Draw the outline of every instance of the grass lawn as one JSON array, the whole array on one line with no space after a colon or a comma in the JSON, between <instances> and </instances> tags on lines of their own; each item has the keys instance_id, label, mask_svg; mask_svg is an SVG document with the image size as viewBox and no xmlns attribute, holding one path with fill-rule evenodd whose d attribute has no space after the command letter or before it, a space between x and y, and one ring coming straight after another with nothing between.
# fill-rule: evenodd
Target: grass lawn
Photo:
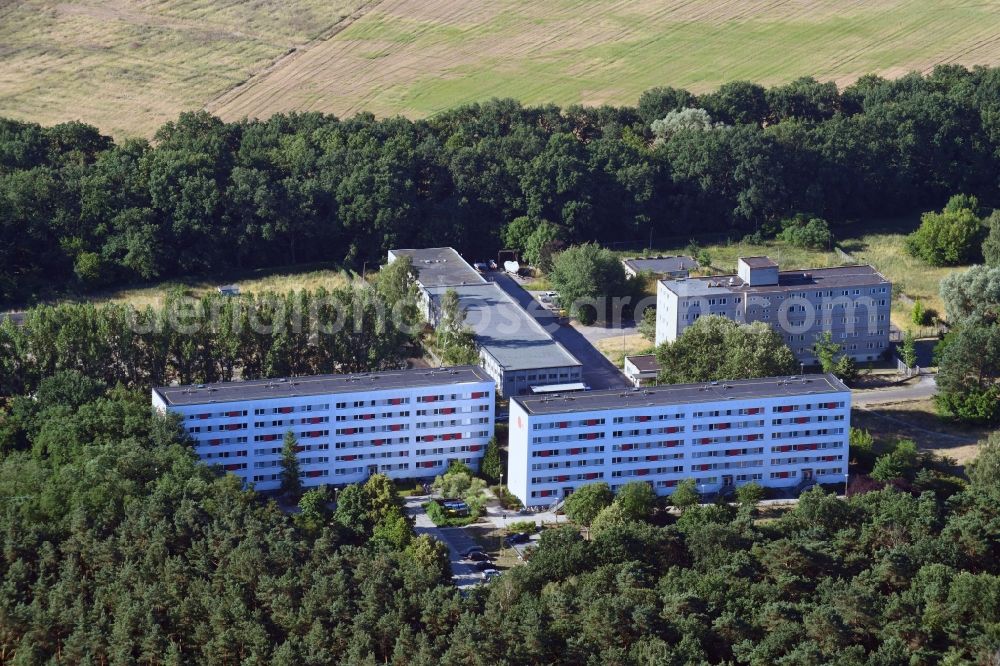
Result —
<instances>
[{"instance_id":1,"label":"grass lawn","mask_svg":"<svg viewBox=\"0 0 1000 666\"><path fill-rule=\"evenodd\" d=\"M85 295L78 298L68 297L57 299L49 304L68 302L89 302L100 305L104 303L131 304L137 308L161 305L169 291L180 289L192 296L196 297L215 291L219 285L234 283L238 284L243 294L252 294L268 292L284 293L293 290L314 290L322 286L329 290L346 285L359 277L335 266L313 266L289 267L243 272L220 273L214 276L176 279L153 284Z\"/></svg>"},{"instance_id":2,"label":"grass lawn","mask_svg":"<svg viewBox=\"0 0 1000 666\"><path fill-rule=\"evenodd\" d=\"M596 342L595 347L620 369L623 365L625 355L631 355L652 353L654 345L645 338L638 334L633 334L624 337L624 351L622 337L611 337Z\"/></svg>"},{"instance_id":3,"label":"grass lawn","mask_svg":"<svg viewBox=\"0 0 1000 666\"><path fill-rule=\"evenodd\" d=\"M978 455L978 441L989 434L990 428L961 425L943 421L937 417L932 399L879 406L866 409L852 409L852 426L870 431L878 447L887 448L902 438L913 440L921 450L933 451L939 455L955 459L960 467Z\"/></svg>"}]
</instances>

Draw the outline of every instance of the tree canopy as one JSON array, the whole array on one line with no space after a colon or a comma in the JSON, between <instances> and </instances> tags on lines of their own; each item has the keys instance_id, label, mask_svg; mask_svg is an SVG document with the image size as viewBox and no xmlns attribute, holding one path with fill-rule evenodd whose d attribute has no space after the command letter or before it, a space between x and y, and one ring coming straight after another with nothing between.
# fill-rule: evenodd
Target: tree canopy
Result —
<instances>
[{"instance_id":1,"label":"tree canopy","mask_svg":"<svg viewBox=\"0 0 1000 666\"><path fill-rule=\"evenodd\" d=\"M666 342L657 347L656 353L660 368L658 382L669 384L741 379L795 374L798 367L793 354L777 331L765 322L742 324L718 315L707 315L699 318L672 343Z\"/></svg>"},{"instance_id":2,"label":"tree canopy","mask_svg":"<svg viewBox=\"0 0 1000 666\"><path fill-rule=\"evenodd\" d=\"M832 233L845 220L905 214L918 205L930 210L958 191L995 204L998 151L996 68L946 66L926 75L912 74L891 81L870 75L843 89L807 78L767 89L751 82L733 82L701 95L661 87L643 93L636 107L523 106L512 100L493 100L442 111L429 119L376 118L366 113L343 119L316 113L298 113L226 123L204 112L185 113L162 126L152 142L134 138L117 142L78 122L45 127L32 123L0 118L0 305L29 303L56 294L207 272L223 267L248 269L323 261L358 269L384 260L387 248L439 246L443 239L470 257L494 257L504 229L519 217L530 223L516 246L538 263L553 244L638 242L728 231L739 237L803 211L829 222Z\"/></svg>"}]
</instances>

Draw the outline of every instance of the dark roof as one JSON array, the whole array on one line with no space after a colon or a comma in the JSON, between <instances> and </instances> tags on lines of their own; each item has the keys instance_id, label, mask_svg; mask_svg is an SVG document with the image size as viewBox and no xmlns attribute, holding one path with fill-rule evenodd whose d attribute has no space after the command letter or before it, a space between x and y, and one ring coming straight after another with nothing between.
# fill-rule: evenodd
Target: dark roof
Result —
<instances>
[{"instance_id":1,"label":"dark roof","mask_svg":"<svg viewBox=\"0 0 1000 666\"><path fill-rule=\"evenodd\" d=\"M457 366L452 368L395 370L358 374L335 374L195 385L159 387L153 389L167 404L177 406L216 403L226 403L275 398L348 393L366 390L380 390L478 382L493 380L478 366Z\"/></svg>"},{"instance_id":2,"label":"dark roof","mask_svg":"<svg viewBox=\"0 0 1000 666\"><path fill-rule=\"evenodd\" d=\"M740 293L760 293L790 291L799 291L805 289L833 289L849 287L871 286L888 284L888 280L870 265L854 265L778 272L778 284L760 285L748 285L737 275L726 275L680 279L673 280L669 279L662 280L664 285L682 297L697 296L706 296L729 292Z\"/></svg>"},{"instance_id":3,"label":"dark roof","mask_svg":"<svg viewBox=\"0 0 1000 666\"><path fill-rule=\"evenodd\" d=\"M451 247L440 247L438 248L406 249L393 249L389 251L392 256L407 256L411 258L413 266L418 275L417 280L425 289L444 286L457 286L471 284L481 284L487 281L472 267Z\"/></svg>"},{"instance_id":4,"label":"dark roof","mask_svg":"<svg viewBox=\"0 0 1000 666\"><path fill-rule=\"evenodd\" d=\"M649 271L655 274L662 274L680 271L689 271L698 268L699 265L697 261L691 257L685 256L670 256L666 257L640 258L632 258L624 259L623 263L634 270L637 273L645 271Z\"/></svg>"},{"instance_id":5,"label":"dark roof","mask_svg":"<svg viewBox=\"0 0 1000 666\"><path fill-rule=\"evenodd\" d=\"M832 374L813 375L766 378L693 384L663 385L642 389L593 391L562 396L522 396L510 398L530 414L556 414L633 408L645 406L666 406L699 403L718 402L730 399L762 399L804 395L841 393L851 391Z\"/></svg>"},{"instance_id":6,"label":"dark roof","mask_svg":"<svg viewBox=\"0 0 1000 666\"><path fill-rule=\"evenodd\" d=\"M751 257L740 257L739 260L745 263L751 268L774 268L779 265L769 257L765 256L753 256Z\"/></svg>"},{"instance_id":7,"label":"dark roof","mask_svg":"<svg viewBox=\"0 0 1000 666\"><path fill-rule=\"evenodd\" d=\"M643 355L625 356L626 360L636 367L639 372L658 372L660 367L655 354L647 354Z\"/></svg>"}]
</instances>

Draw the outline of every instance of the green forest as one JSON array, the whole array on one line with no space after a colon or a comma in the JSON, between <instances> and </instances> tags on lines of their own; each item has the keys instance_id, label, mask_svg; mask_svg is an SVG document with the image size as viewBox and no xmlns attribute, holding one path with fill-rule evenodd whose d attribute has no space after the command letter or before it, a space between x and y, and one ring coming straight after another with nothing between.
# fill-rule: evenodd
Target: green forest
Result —
<instances>
[{"instance_id":1,"label":"green forest","mask_svg":"<svg viewBox=\"0 0 1000 666\"><path fill-rule=\"evenodd\" d=\"M870 439L852 438L852 486L844 499L816 487L785 513L764 516L755 500L699 506L695 495L669 512L635 493L589 514L576 525L547 529L530 559L483 586L461 591L453 585L446 547L411 527L394 484L383 475L339 490L335 509L321 490L305 492L295 513L198 460L177 419L150 411L152 384L397 368L412 350L419 321L409 264L400 260L368 280L335 290L192 299L172 294L161 308L73 304L32 308L21 325L0 321L0 662L15 664L397 664L403 666L553 664L605 666L714 664L880 666L995 664L1000 643L1000 437L990 437L963 480L924 462L909 442L876 456ZM634 108L532 107L504 99L467 106L420 121L298 114L227 124L204 113L184 114L153 139L113 142L90 127L0 121L0 305L29 305L49 296L231 267L252 268L324 260L351 266L384 259L388 247L451 244L466 254L491 253L518 228L544 228L545 242L613 242L719 231L749 234L797 214L829 220L832 229L849 220L940 208L959 191L990 208L1000 204L1000 69L940 67L927 76L864 77L844 90L808 79L769 89L739 81L700 97L674 88L647 91ZM1000 226L982 249L989 264L946 279L941 292L954 328L940 347L942 406L955 418L998 420ZM337 310L353 316L328 335Z\"/></svg>"},{"instance_id":2,"label":"green forest","mask_svg":"<svg viewBox=\"0 0 1000 666\"><path fill-rule=\"evenodd\" d=\"M50 126L0 119L0 305L23 306L52 295L212 271L330 261L353 267L384 259L387 248L450 245L471 256L493 256L506 226L523 217L566 244L642 240L712 232L752 233L763 225L799 214L840 222L939 208L954 193L973 195L987 208L1000 204L1000 69L942 66L925 76L913 74L892 80L867 75L844 89L807 78L772 88L736 81L703 96L668 87L646 91L634 107L525 107L509 99L464 106L418 121L361 114L347 119L313 113L276 115L266 120L226 123L205 113L187 113L161 127L152 141L130 139L117 142L80 122Z\"/></svg>"},{"instance_id":3,"label":"green forest","mask_svg":"<svg viewBox=\"0 0 1000 666\"><path fill-rule=\"evenodd\" d=\"M413 534L392 483L382 475L342 490L332 513L310 490L293 517L239 482L198 463L176 420L150 413L146 393L103 384L71 370L43 379L34 395L13 398L0 428L0 660L5 663L178 664L396 664L413 666L522 664L663 665L679 664L895 665L992 663L1000 637L1000 440L985 445L965 484L951 482L867 483L844 501L815 488L780 518L761 520L752 500L739 505L686 505L680 516L650 511L640 492L600 512L584 538L574 525L546 530L530 561L463 595L451 583L447 551L437 540ZM883 456L904 474L915 472L894 455Z\"/></svg>"}]
</instances>

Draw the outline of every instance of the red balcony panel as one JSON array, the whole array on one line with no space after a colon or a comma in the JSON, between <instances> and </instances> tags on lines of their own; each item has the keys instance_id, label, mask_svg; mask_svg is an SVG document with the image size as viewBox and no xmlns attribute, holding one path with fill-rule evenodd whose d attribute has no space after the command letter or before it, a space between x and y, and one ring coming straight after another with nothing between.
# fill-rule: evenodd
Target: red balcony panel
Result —
<instances>
[{"instance_id":1,"label":"red balcony panel","mask_svg":"<svg viewBox=\"0 0 1000 666\"><path fill-rule=\"evenodd\" d=\"M588 479L588 480L598 478L599 474L595 472L586 473L585 478Z\"/></svg>"},{"instance_id":2,"label":"red balcony panel","mask_svg":"<svg viewBox=\"0 0 1000 666\"><path fill-rule=\"evenodd\" d=\"M539 456L542 457L549 457L551 453L552 452L548 450L544 450L539 452Z\"/></svg>"},{"instance_id":3,"label":"red balcony panel","mask_svg":"<svg viewBox=\"0 0 1000 666\"><path fill-rule=\"evenodd\" d=\"M626 450L630 450L634 447L633 446L632 444L624 444L621 446L621 450L626 451Z\"/></svg>"},{"instance_id":4,"label":"red balcony panel","mask_svg":"<svg viewBox=\"0 0 1000 666\"><path fill-rule=\"evenodd\" d=\"M436 436L434 435L427 435L423 437L423 441L428 442L432 442L436 440Z\"/></svg>"},{"instance_id":5,"label":"red balcony panel","mask_svg":"<svg viewBox=\"0 0 1000 666\"><path fill-rule=\"evenodd\" d=\"M454 407L449 407L447 408L442 408L440 411L441 414L452 414L456 411Z\"/></svg>"},{"instance_id":6,"label":"red balcony panel","mask_svg":"<svg viewBox=\"0 0 1000 666\"><path fill-rule=\"evenodd\" d=\"M201 413L203 414L199 414L198 417L200 419L206 419L210 417L211 415L208 413Z\"/></svg>"},{"instance_id":7,"label":"red balcony panel","mask_svg":"<svg viewBox=\"0 0 1000 666\"><path fill-rule=\"evenodd\" d=\"M675 426L669 426L665 429L667 433L674 433L678 432L679 427Z\"/></svg>"},{"instance_id":8,"label":"red balcony panel","mask_svg":"<svg viewBox=\"0 0 1000 666\"><path fill-rule=\"evenodd\" d=\"M550 496L552 495L554 491L552 490L543 490L539 491L539 496Z\"/></svg>"},{"instance_id":9,"label":"red balcony panel","mask_svg":"<svg viewBox=\"0 0 1000 666\"><path fill-rule=\"evenodd\" d=\"M402 424L393 424L391 425L390 426L390 430L393 431L398 431L402 428Z\"/></svg>"},{"instance_id":10,"label":"red balcony panel","mask_svg":"<svg viewBox=\"0 0 1000 666\"><path fill-rule=\"evenodd\" d=\"M665 482L666 487L674 487L678 484L676 480L669 480Z\"/></svg>"},{"instance_id":11,"label":"red balcony panel","mask_svg":"<svg viewBox=\"0 0 1000 666\"><path fill-rule=\"evenodd\" d=\"M790 412L794 409L793 408L792 406L785 405L787 406L780 406L779 409L780 412Z\"/></svg>"},{"instance_id":12,"label":"red balcony panel","mask_svg":"<svg viewBox=\"0 0 1000 666\"><path fill-rule=\"evenodd\" d=\"M453 433L453 439L460 440L462 439L462 434L460 433Z\"/></svg>"},{"instance_id":13,"label":"red balcony panel","mask_svg":"<svg viewBox=\"0 0 1000 666\"><path fill-rule=\"evenodd\" d=\"M209 444L214 446L219 445L222 443L222 439L216 438L214 439L209 440Z\"/></svg>"},{"instance_id":14,"label":"red balcony panel","mask_svg":"<svg viewBox=\"0 0 1000 666\"><path fill-rule=\"evenodd\" d=\"M598 438L598 433L587 433L586 438L588 440L593 440Z\"/></svg>"},{"instance_id":15,"label":"red balcony panel","mask_svg":"<svg viewBox=\"0 0 1000 666\"><path fill-rule=\"evenodd\" d=\"M649 421L651 417L647 415L640 415L637 420L640 422L644 422Z\"/></svg>"},{"instance_id":16,"label":"red balcony panel","mask_svg":"<svg viewBox=\"0 0 1000 666\"><path fill-rule=\"evenodd\" d=\"M241 429L241 424L227 424L224 428L229 431L237 430Z\"/></svg>"},{"instance_id":17,"label":"red balcony panel","mask_svg":"<svg viewBox=\"0 0 1000 666\"><path fill-rule=\"evenodd\" d=\"M306 450L306 447L301 445L294 447L295 452L302 452Z\"/></svg>"},{"instance_id":18,"label":"red balcony panel","mask_svg":"<svg viewBox=\"0 0 1000 666\"><path fill-rule=\"evenodd\" d=\"M355 434L356 430L353 428L347 428L343 430L343 434L350 435L351 435Z\"/></svg>"},{"instance_id":19,"label":"red balcony panel","mask_svg":"<svg viewBox=\"0 0 1000 666\"><path fill-rule=\"evenodd\" d=\"M659 459L659 456L653 455L649 455L647 456L646 457L646 461L655 461Z\"/></svg>"},{"instance_id":20,"label":"red balcony panel","mask_svg":"<svg viewBox=\"0 0 1000 666\"><path fill-rule=\"evenodd\" d=\"M727 450L726 453L727 456L737 456L742 454L742 450Z\"/></svg>"},{"instance_id":21,"label":"red balcony panel","mask_svg":"<svg viewBox=\"0 0 1000 666\"><path fill-rule=\"evenodd\" d=\"M230 471L235 471L241 469L241 464L239 463L232 463L230 464L226 464L224 468L225 470Z\"/></svg>"},{"instance_id":22,"label":"red balcony panel","mask_svg":"<svg viewBox=\"0 0 1000 666\"><path fill-rule=\"evenodd\" d=\"M637 475L640 476L644 476L649 474L649 469L640 469L638 470L637 471Z\"/></svg>"},{"instance_id":23,"label":"red balcony panel","mask_svg":"<svg viewBox=\"0 0 1000 666\"><path fill-rule=\"evenodd\" d=\"M277 412L280 413L284 414L287 413L291 413L294 409L290 406L285 406L277 408Z\"/></svg>"},{"instance_id":24,"label":"red balcony panel","mask_svg":"<svg viewBox=\"0 0 1000 666\"><path fill-rule=\"evenodd\" d=\"M480 445L471 445L468 449L472 452L477 452L482 449Z\"/></svg>"},{"instance_id":25,"label":"red balcony panel","mask_svg":"<svg viewBox=\"0 0 1000 666\"><path fill-rule=\"evenodd\" d=\"M578 448L572 448L567 451L571 455L576 455L580 453L582 449Z\"/></svg>"},{"instance_id":26,"label":"red balcony panel","mask_svg":"<svg viewBox=\"0 0 1000 666\"><path fill-rule=\"evenodd\" d=\"M474 392L470 395L472 399L477 399L486 397L489 394L486 392Z\"/></svg>"},{"instance_id":27,"label":"red balcony panel","mask_svg":"<svg viewBox=\"0 0 1000 666\"><path fill-rule=\"evenodd\" d=\"M307 472L307 477L319 477L321 474L321 470L311 470Z\"/></svg>"},{"instance_id":28,"label":"red balcony panel","mask_svg":"<svg viewBox=\"0 0 1000 666\"><path fill-rule=\"evenodd\" d=\"M369 420L374 419L376 415L373 413L369 413L371 414L364 414L360 417L364 420Z\"/></svg>"},{"instance_id":29,"label":"red balcony panel","mask_svg":"<svg viewBox=\"0 0 1000 666\"><path fill-rule=\"evenodd\" d=\"M380 446L384 444L385 443L385 439L377 439L373 440L372 444L376 446Z\"/></svg>"},{"instance_id":30,"label":"red balcony panel","mask_svg":"<svg viewBox=\"0 0 1000 666\"><path fill-rule=\"evenodd\" d=\"M709 444L713 441L712 440L711 438L705 437L707 438L702 438L700 443L704 445Z\"/></svg>"},{"instance_id":31,"label":"red balcony panel","mask_svg":"<svg viewBox=\"0 0 1000 666\"><path fill-rule=\"evenodd\" d=\"M402 398L392 398L389 400L389 404L394 405L398 405L402 403Z\"/></svg>"},{"instance_id":32,"label":"red balcony panel","mask_svg":"<svg viewBox=\"0 0 1000 666\"><path fill-rule=\"evenodd\" d=\"M562 429L568 427L568 422L559 422L557 425L557 427Z\"/></svg>"},{"instance_id":33,"label":"red balcony panel","mask_svg":"<svg viewBox=\"0 0 1000 666\"><path fill-rule=\"evenodd\" d=\"M424 396L423 401L426 402L433 402L437 401L437 396L433 395L431 396Z\"/></svg>"},{"instance_id":34,"label":"red balcony panel","mask_svg":"<svg viewBox=\"0 0 1000 666\"><path fill-rule=\"evenodd\" d=\"M565 482L569 480L569 476L565 475L563 475L556 478L557 482Z\"/></svg>"},{"instance_id":35,"label":"red balcony panel","mask_svg":"<svg viewBox=\"0 0 1000 666\"><path fill-rule=\"evenodd\" d=\"M716 429L727 429L731 428L729 423L719 423L717 424L716 425Z\"/></svg>"},{"instance_id":36,"label":"red balcony panel","mask_svg":"<svg viewBox=\"0 0 1000 666\"><path fill-rule=\"evenodd\" d=\"M345 461L351 461L355 460L356 455L346 455L341 458Z\"/></svg>"}]
</instances>

